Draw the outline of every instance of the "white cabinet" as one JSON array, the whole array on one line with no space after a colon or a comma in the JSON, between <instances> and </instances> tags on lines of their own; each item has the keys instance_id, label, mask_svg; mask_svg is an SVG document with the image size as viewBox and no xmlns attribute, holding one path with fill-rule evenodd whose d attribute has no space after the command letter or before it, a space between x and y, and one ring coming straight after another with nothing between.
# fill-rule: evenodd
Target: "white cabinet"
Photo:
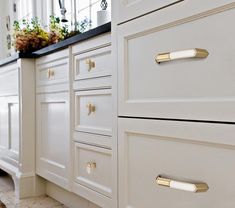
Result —
<instances>
[{"instance_id":1,"label":"white cabinet","mask_svg":"<svg viewBox=\"0 0 235 208\"><path fill-rule=\"evenodd\" d=\"M118 23L124 22L142 15L153 11L156 10L158 10L176 3L180 2L181 1L173 0L118 0L119 5L118 6Z\"/></svg>"},{"instance_id":2,"label":"white cabinet","mask_svg":"<svg viewBox=\"0 0 235 208\"><path fill-rule=\"evenodd\" d=\"M19 103L18 96L12 97L1 97L0 102L1 109L0 112L0 145L1 153L0 155L1 159L6 161L10 163L15 166L18 166L19 158L19 152L20 134L19 130L20 126L19 117Z\"/></svg>"},{"instance_id":3,"label":"white cabinet","mask_svg":"<svg viewBox=\"0 0 235 208\"><path fill-rule=\"evenodd\" d=\"M34 60L24 59L18 59L16 62L0 67L0 168L10 174L14 180L16 198L30 197L42 194L43 190L41 188L41 182L39 178L36 174L35 165L36 156L35 121L35 66Z\"/></svg>"},{"instance_id":4,"label":"white cabinet","mask_svg":"<svg viewBox=\"0 0 235 208\"><path fill-rule=\"evenodd\" d=\"M79 143L74 143L75 149L75 154L74 169L75 175L74 179L76 183L75 186L75 190L78 189L81 185L89 188L96 191L101 194L104 195L103 198L107 197L111 197L112 190L111 187L112 182L111 159L111 150L92 146Z\"/></svg>"},{"instance_id":5,"label":"white cabinet","mask_svg":"<svg viewBox=\"0 0 235 208\"><path fill-rule=\"evenodd\" d=\"M7 96L18 95L19 83L19 66L15 63L11 64L10 64L1 68L0 73L0 96Z\"/></svg>"},{"instance_id":6,"label":"white cabinet","mask_svg":"<svg viewBox=\"0 0 235 208\"><path fill-rule=\"evenodd\" d=\"M110 46L108 47L100 48L100 49L78 55L74 57L75 63L74 62L75 72L75 80L80 80L94 78L99 77L110 76L111 74L111 68L112 64L111 59L111 48Z\"/></svg>"},{"instance_id":7,"label":"white cabinet","mask_svg":"<svg viewBox=\"0 0 235 208\"><path fill-rule=\"evenodd\" d=\"M69 84L68 86L69 80L69 49L65 49L58 52L39 58L35 61L36 69L36 92L38 93L53 92L64 91L64 90L68 91L69 89Z\"/></svg>"},{"instance_id":8,"label":"white cabinet","mask_svg":"<svg viewBox=\"0 0 235 208\"><path fill-rule=\"evenodd\" d=\"M85 132L95 133L98 134L111 136L112 124L112 100L111 91L112 90L109 89L105 90L82 91L75 92L75 130Z\"/></svg>"},{"instance_id":9,"label":"white cabinet","mask_svg":"<svg viewBox=\"0 0 235 208\"><path fill-rule=\"evenodd\" d=\"M36 134L37 145L36 168L37 174L50 181L66 189L70 189L70 183L69 179L71 171L70 160L70 104L69 81L69 49L64 49L64 50L42 57L36 60Z\"/></svg>"},{"instance_id":10,"label":"white cabinet","mask_svg":"<svg viewBox=\"0 0 235 208\"><path fill-rule=\"evenodd\" d=\"M139 21L149 22L147 25L133 21L119 26L118 31L118 50L119 78L118 83L119 89L119 116L162 118L176 119L199 120L227 121L234 122L235 114L234 107L234 95L233 90L235 86L233 78L235 73L233 66L235 65L234 57L235 53L235 49L233 45L233 38L235 31L228 22L235 17L235 9L231 6L218 9L204 17L202 14L194 17L184 18L178 23L171 23L158 27L158 15L146 16ZM203 57L187 58L178 59L175 55L182 54L185 58L185 49L203 49L208 52L208 56ZM159 54L163 54L172 56L169 60L159 64L155 61Z\"/></svg>"},{"instance_id":11,"label":"white cabinet","mask_svg":"<svg viewBox=\"0 0 235 208\"><path fill-rule=\"evenodd\" d=\"M112 152L112 113L113 109L112 102L112 86L111 77L113 68L112 64L111 45L110 34L105 34L89 40L82 42L72 47L73 62L73 92L72 113L71 117L74 122L73 129L73 145L74 149L73 154L73 165L74 171L72 188L73 192L85 198L103 208L111 208L116 203L114 187L115 174L113 171L113 161L114 163Z\"/></svg>"},{"instance_id":12,"label":"white cabinet","mask_svg":"<svg viewBox=\"0 0 235 208\"><path fill-rule=\"evenodd\" d=\"M85 90L89 89L89 90L105 88L110 88L112 85L111 77L112 73L112 67L113 69L112 63L111 42L111 35L108 33L80 43L72 46L72 59L73 67L72 65L73 71L73 78L75 81L73 84L73 88L76 90Z\"/></svg>"},{"instance_id":13,"label":"white cabinet","mask_svg":"<svg viewBox=\"0 0 235 208\"><path fill-rule=\"evenodd\" d=\"M234 140L235 127L234 94L234 81L235 69L233 37L235 32L232 21L235 16L235 2L228 0L215 0L179 1L174 5L156 10L156 6L160 1L138 1L125 1L119 0L118 5L114 0L114 22L118 24L114 29L116 37L117 70L118 130L118 182L119 208L150 208L154 207L165 208L173 207L177 208L196 207L204 208L211 207L217 208L224 207L230 208L235 206L234 196L235 192L233 177ZM230 181L228 186L223 180ZM171 2L163 1L167 4Z\"/></svg>"},{"instance_id":14,"label":"white cabinet","mask_svg":"<svg viewBox=\"0 0 235 208\"><path fill-rule=\"evenodd\" d=\"M135 208L168 207L185 208L190 207L195 208L199 207L203 208L212 207L216 208L225 207L231 208L235 206L234 196L235 192L235 184L233 178L234 169L233 160L235 156L234 143L235 126L224 124L198 123L175 121L166 121L133 119L119 118L119 173L120 179L119 184L120 208L127 208L131 207ZM195 193L189 190L185 191L180 190L185 188L182 182L193 184L203 184L208 186L210 190L200 193ZM172 190L168 185L164 186L159 185L155 180L159 176L181 183ZM229 184L224 181L230 181Z\"/></svg>"},{"instance_id":15,"label":"white cabinet","mask_svg":"<svg viewBox=\"0 0 235 208\"><path fill-rule=\"evenodd\" d=\"M37 173L41 176L47 179L64 188L69 189L69 183L70 163L69 159L70 153L70 132L69 99L69 93L56 93L52 94L45 94L37 95L37 160Z\"/></svg>"},{"instance_id":16,"label":"white cabinet","mask_svg":"<svg viewBox=\"0 0 235 208\"><path fill-rule=\"evenodd\" d=\"M175 16L174 20L180 19L178 17L186 16L190 16L213 9L220 7L223 8L225 4L226 6L235 2L232 0L196 0L198 1L190 0L118 0L112 2L112 7L113 17L112 22L118 23L118 25L123 25L128 22L135 21L139 21L141 24L141 17L151 15L159 14L159 18L155 25L158 21L163 22L168 21L171 17ZM148 25L150 22L145 21L144 24Z\"/></svg>"}]
</instances>

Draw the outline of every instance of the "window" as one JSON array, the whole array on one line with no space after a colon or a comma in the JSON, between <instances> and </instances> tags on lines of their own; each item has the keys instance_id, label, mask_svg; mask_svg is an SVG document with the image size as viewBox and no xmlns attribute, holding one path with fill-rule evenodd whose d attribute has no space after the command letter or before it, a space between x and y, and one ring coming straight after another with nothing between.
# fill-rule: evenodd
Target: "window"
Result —
<instances>
[{"instance_id":1,"label":"window","mask_svg":"<svg viewBox=\"0 0 235 208\"><path fill-rule=\"evenodd\" d=\"M20 0L18 4L18 17L17 19L19 20L26 19L30 19L34 16L33 12L34 14L34 7L33 2L32 0L28 1L30 0Z\"/></svg>"},{"instance_id":2,"label":"window","mask_svg":"<svg viewBox=\"0 0 235 208\"><path fill-rule=\"evenodd\" d=\"M76 21L78 22L83 20L86 18L91 21L90 27L89 29L93 28L97 26L97 11L101 10L101 5L100 7L101 0L64 0L65 4L65 7L67 11L66 14L66 19L72 24L68 26L72 29L74 28L75 22ZM48 17L52 14L56 16L57 17L61 17L60 9L58 0L49 0L51 1L43 0L47 2L47 15L47 24L43 26L48 26L49 21ZM108 6L107 10L111 11L111 0L107 0ZM46 13L45 15L42 15L45 17Z\"/></svg>"},{"instance_id":3,"label":"window","mask_svg":"<svg viewBox=\"0 0 235 208\"><path fill-rule=\"evenodd\" d=\"M73 22L73 9L71 8L73 8L72 4L73 6L73 1L71 0L65 0L64 3L65 3L65 7L67 11L66 14L66 18L70 23ZM52 0L52 14L57 17L61 17L60 7L59 5L59 1L57 0Z\"/></svg>"},{"instance_id":4,"label":"window","mask_svg":"<svg viewBox=\"0 0 235 208\"><path fill-rule=\"evenodd\" d=\"M101 5L100 7L101 0L76 0L76 5L77 21L85 19L83 18L88 18L91 22L91 26L89 27L93 28L97 26L97 11L101 10ZM111 10L111 0L107 0L108 6L107 10Z\"/></svg>"}]
</instances>

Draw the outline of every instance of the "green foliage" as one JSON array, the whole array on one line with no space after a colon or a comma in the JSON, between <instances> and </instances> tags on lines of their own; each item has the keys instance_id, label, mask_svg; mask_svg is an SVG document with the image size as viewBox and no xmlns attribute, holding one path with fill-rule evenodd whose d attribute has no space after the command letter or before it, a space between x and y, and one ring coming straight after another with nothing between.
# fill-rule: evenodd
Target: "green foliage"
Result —
<instances>
[{"instance_id":1,"label":"green foliage","mask_svg":"<svg viewBox=\"0 0 235 208\"><path fill-rule=\"evenodd\" d=\"M81 33L86 31L90 23L90 21L86 18L83 20L77 23L77 30L71 31L69 31L68 25L64 24L64 26L61 22L59 17L55 17L54 15L50 16L50 20L49 31L47 31L42 27L38 18L37 17L30 19L32 20L27 20L23 19L21 22L17 21L14 22L13 26L14 30L13 39L13 44L16 50L22 52L32 52L36 50L38 50L49 45L54 44L65 39Z\"/></svg>"}]
</instances>

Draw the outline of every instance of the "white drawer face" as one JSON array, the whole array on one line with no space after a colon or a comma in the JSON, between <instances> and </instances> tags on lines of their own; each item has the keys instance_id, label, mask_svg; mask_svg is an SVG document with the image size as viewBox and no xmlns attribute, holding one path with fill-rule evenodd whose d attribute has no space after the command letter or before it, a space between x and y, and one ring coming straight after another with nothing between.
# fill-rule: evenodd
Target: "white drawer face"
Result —
<instances>
[{"instance_id":1,"label":"white drawer face","mask_svg":"<svg viewBox=\"0 0 235 208\"><path fill-rule=\"evenodd\" d=\"M228 111L234 104L234 94L235 84L234 80L235 72L234 68L235 62L235 48L232 37L235 36L235 30L229 23L235 16L235 9L230 9L204 18L196 19L185 19L177 24L170 24L165 27L153 28L147 31L144 25L140 25L141 30L130 23L126 26L120 26L118 42L119 50L119 67L118 71L119 75L119 115L125 115L139 117L172 118L208 120L235 121L235 111ZM208 50L209 56L202 58L186 58L193 55L186 53L177 53L186 49L194 49L196 48ZM172 60L159 64L154 60L158 54L178 51L170 54ZM154 19L145 18L146 22L154 22ZM173 60L181 57L184 59Z\"/></svg>"},{"instance_id":2,"label":"white drawer face","mask_svg":"<svg viewBox=\"0 0 235 208\"><path fill-rule=\"evenodd\" d=\"M234 173L235 169L233 165L235 154L234 148L232 148L221 145L209 143L205 143L205 147L201 142L193 141L197 136L199 140L209 137L212 141L214 132L217 138L220 131L223 136L219 138L227 140L235 131L235 127L225 127L226 125L215 124L187 124L178 122L169 122L153 121L126 119L119 119L119 182L120 208L129 208L158 207L165 207L186 208L190 207L195 208L201 207L205 208L210 207L216 208L227 207L231 208L235 206L235 199L234 201L235 190ZM170 187L157 184L156 179L159 175L170 180ZM195 193L197 184L208 185L210 190L202 189L207 192ZM224 134L225 129L229 129L234 129L228 134ZM195 126L198 131L194 130Z\"/></svg>"},{"instance_id":3,"label":"white drawer face","mask_svg":"<svg viewBox=\"0 0 235 208\"><path fill-rule=\"evenodd\" d=\"M112 118L112 101L111 90L94 90L92 91L84 91L76 92L75 95L75 130L85 132L94 133L111 136Z\"/></svg>"},{"instance_id":4,"label":"white drawer face","mask_svg":"<svg viewBox=\"0 0 235 208\"><path fill-rule=\"evenodd\" d=\"M19 76L18 74L19 72L17 64L15 64L1 68L0 73L0 96L11 95L18 95L18 90Z\"/></svg>"},{"instance_id":5,"label":"white drawer face","mask_svg":"<svg viewBox=\"0 0 235 208\"><path fill-rule=\"evenodd\" d=\"M90 52L78 55L74 57L74 62L75 80L77 80L93 78L111 75L111 47L106 47L104 48L98 49Z\"/></svg>"},{"instance_id":6,"label":"white drawer face","mask_svg":"<svg viewBox=\"0 0 235 208\"><path fill-rule=\"evenodd\" d=\"M111 195L111 184L112 180L111 173L111 150L100 148L95 147L78 143L75 143L75 165L74 163L75 171L75 182L87 187L100 193L108 197L112 196Z\"/></svg>"},{"instance_id":7,"label":"white drawer face","mask_svg":"<svg viewBox=\"0 0 235 208\"><path fill-rule=\"evenodd\" d=\"M139 16L161 8L169 5L173 3L178 2L177 0L118 0L119 5L118 10L118 21L119 23L122 22L132 19Z\"/></svg>"},{"instance_id":8,"label":"white drawer face","mask_svg":"<svg viewBox=\"0 0 235 208\"><path fill-rule=\"evenodd\" d=\"M60 83L64 83L68 82L69 76L69 60L70 59L66 58L64 59L63 59L47 63L37 66L36 72L37 80L37 86L47 85L51 85Z\"/></svg>"}]
</instances>

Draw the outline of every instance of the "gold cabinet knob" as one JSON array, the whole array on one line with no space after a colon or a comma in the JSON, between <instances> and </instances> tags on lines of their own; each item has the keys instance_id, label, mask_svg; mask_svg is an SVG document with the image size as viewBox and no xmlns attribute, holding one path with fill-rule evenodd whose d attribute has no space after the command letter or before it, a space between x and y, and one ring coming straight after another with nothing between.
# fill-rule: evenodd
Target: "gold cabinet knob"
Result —
<instances>
[{"instance_id":1,"label":"gold cabinet knob","mask_svg":"<svg viewBox=\"0 0 235 208\"><path fill-rule=\"evenodd\" d=\"M87 106L86 106L88 109L88 115L91 115L92 112L93 114L96 110L96 106L91 104L87 104Z\"/></svg>"},{"instance_id":2,"label":"gold cabinet knob","mask_svg":"<svg viewBox=\"0 0 235 208\"><path fill-rule=\"evenodd\" d=\"M54 70L50 69L48 69L47 72L47 78L49 79L55 75L55 74Z\"/></svg>"},{"instance_id":3,"label":"gold cabinet knob","mask_svg":"<svg viewBox=\"0 0 235 208\"><path fill-rule=\"evenodd\" d=\"M94 161L90 162L87 162L86 166L86 170L88 174L91 174L92 172L92 170L93 172L95 168L96 170L96 162L92 162Z\"/></svg>"},{"instance_id":4,"label":"gold cabinet knob","mask_svg":"<svg viewBox=\"0 0 235 208\"><path fill-rule=\"evenodd\" d=\"M88 71L91 71L92 68L95 68L95 62L90 59L86 59L86 63L88 66Z\"/></svg>"},{"instance_id":5,"label":"gold cabinet knob","mask_svg":"<svg viewBox=\"0 0 235 208\"><path fill-rule=\"evenodd\" d=\"M209 188L207 184L205 183L191 183L179 181L173 180L168 178L164 178L160 176L159 175L156 179L156 183L161 186L163 186L174 189L185 191L197 193L200 192L206 192Z\"/></svg>"}]
</instances>

